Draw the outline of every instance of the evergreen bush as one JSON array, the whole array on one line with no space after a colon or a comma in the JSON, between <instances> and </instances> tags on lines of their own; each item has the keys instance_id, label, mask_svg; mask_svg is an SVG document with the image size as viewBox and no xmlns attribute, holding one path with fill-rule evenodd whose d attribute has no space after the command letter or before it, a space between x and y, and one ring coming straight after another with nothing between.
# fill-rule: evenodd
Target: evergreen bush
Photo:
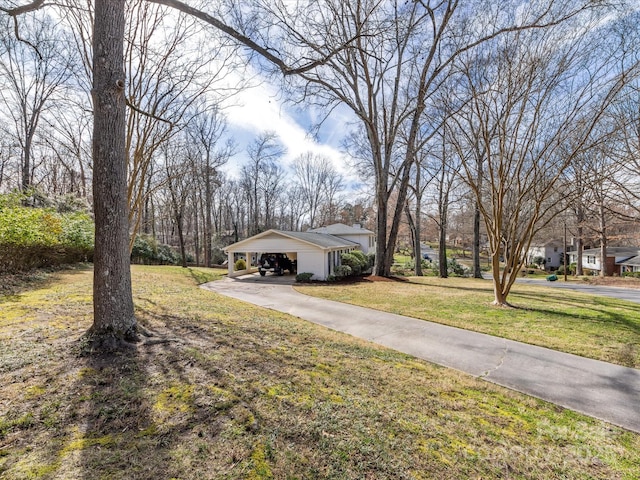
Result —
<instances>
[{"instance_id":1,"label":"evergreen bush","mask_svg":"<svg viewBox=\"0 0 640 480\"><path fill-rule=\"evenodd\" d=\"M296 282L301 283L307 283L311 282L311 280L314 274L310 272L303 272L297 274L295 280L296 278Z\"/></svg>"}]
</instances>

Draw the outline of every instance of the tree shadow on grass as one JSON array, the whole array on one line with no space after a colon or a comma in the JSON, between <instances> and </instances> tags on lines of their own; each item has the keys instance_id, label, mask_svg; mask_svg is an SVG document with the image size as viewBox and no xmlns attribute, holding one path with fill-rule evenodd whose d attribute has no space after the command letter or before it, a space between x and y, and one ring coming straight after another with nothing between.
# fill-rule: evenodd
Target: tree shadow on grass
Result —
<instances>
[{"instance_id":1,"label":"tree shadow on grass","mask_svg":"<svg viewBox=\"0 0 640 480\"><path fill-rule=\"evenodd\" d=\"M250 456L251 442L246 442L258 429L255 413L237 392L233 377L210 358L220 346L212 334L211 326L189 321L155 305L152 310L136 307L140 322L151 336L144 338L133 351L115 355L86 357L85 372L78 381L77 389L83 392L84 402L79 410L82 421L77 425L83 448L80 453L82 478L93 479L105 476L118 479L147 478L222 478ZM239 444L228 438L229 431L248 431Z\"/></svg>"},{"instance_id":2,"label":"tree shadow on grass","mask_svg":"<svg viewBox=\"0 0 640 480\"><path fill-rule=\"evenodd\" d=\"M622 303L616 308L623 309L624 314L615 310L607 305L606 302L594 296L590 304L568 299L566 295L531 292L524 294L519 293L513 295L530 298L534 298L541 302L554 302L569 307L573 306L577 309L588 310L593 312L600 318L585 318L585 320L598 322L603 324L620 326L638 335L638 340L640 343L640 305L633 304L629 302ZM570 311L560 311L549 308L539 307L527 307L528 312L529 311L575 319L577 315Z\"/></svg>"}]
</instances>

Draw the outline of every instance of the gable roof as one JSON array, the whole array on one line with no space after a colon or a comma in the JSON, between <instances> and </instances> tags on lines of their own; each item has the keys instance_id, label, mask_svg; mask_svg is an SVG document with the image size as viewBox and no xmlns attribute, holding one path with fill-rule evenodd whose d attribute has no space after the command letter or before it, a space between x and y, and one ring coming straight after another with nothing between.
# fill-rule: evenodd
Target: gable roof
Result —
<instances>
[{"instance_id":1,"label":"gable roof","mask_svg":"<svg viewBox=\"0 0 640 480\"><path fill-rule=\"evenodd\" d=\"M264 237L274 234L278 235L282 237L301 241L321 249L343 248L352 248L360 245L354 242L331 235L322 233L308 232L302 232L284 231L271 229L228 246L223 249L225 251L237 251L242 246Z\"/></svg>"},{"instance_id":2,"label":"gable roof","mask_svg":"<svg viewBox=\"0 0 640 480\"><path fill-rule=\"evenodd\" d=\"M373 235L375 233L367 229L355 227L346 225L341 223L338 223L330 225L321 227L313 229L307 230L307 232L320 233L340 236L341 235L356 235L369 234Z\"/></svg>"}]
</instances>

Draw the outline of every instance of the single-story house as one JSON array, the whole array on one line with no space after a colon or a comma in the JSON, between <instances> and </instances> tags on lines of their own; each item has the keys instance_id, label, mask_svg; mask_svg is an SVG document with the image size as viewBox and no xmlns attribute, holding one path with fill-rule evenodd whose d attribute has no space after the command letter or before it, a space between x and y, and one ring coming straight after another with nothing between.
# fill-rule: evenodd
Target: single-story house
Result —
<instances>
[{"instance_id":1,"label":"single-story house","mask_svg":"<svg viewBox=\"0 0 640 480\"><path fill-rule=\"evenodd\" d=\"M640 271L640 248L634 247L607 247L606 256L607 273L610 275L619 275L628 271ZM598 272L602 270L601 253L600 247L583 250L582 257L582 264L583 268ZM577 262L577 252L570 252L570 260L573 264Z\"/></svg>"},{"instance_id":2,"label":"single-story house","mask_svg":"<svg viewBox=\"0 0 640 480\"><path fill-rule=\"evenodd\" d=\"M328 234L334 236L357 243L364 254L375 252L375 233L367 229L362 228L360 224L356 224L350 226L340 223L330 225L308 230L307 232Z\"/></svg>"},{"instance_id":3,"label":"single-story house","mask_svg":"<svg viewBox=\"0 0 640 480\"><path fill-rule=\"evenodd\" d=\"M557 270L564 262L564 246L562 240L553 240L551 241L537 245L531 245L527 253L527 263L530 264L535 263L534 261L536 257L540 257L544 259L544 268L548 270Z\"/></svg>"},{"instance_id":4,"label":"single-story house","mask_svg":"<svg viewBox=\"0 0 640 480\"><path fill-rule=\"evenodd\" d=\"M325 280L334 273L336 267L341 265L341 254L360 248L359 243L329 234L314 232L297 232L276 230L272 229L235 243L223 249L228 255L228 272L230 277L257 272L257 262L262 253L284 253L292 260L297 261L297 270L300 274L304 272L313 273L313 279L320 280ZM234 259L236 254L243 254L247 260L247 270L234 271Z\"/></svg>"}]
</instances>

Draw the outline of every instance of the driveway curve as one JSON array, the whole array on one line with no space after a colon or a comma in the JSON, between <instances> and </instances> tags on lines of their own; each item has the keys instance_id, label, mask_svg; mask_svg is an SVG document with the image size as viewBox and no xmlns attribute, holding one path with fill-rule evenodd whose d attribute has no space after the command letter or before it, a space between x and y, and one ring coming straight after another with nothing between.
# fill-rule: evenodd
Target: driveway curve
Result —
<instances>
[{"instance_id":1,"label":"driveway curve","mask_svg":"<svg viewBox=\"0 0 640 480\"><path fill-rule=\"evenodd\" d=\"M492 336L389 313L303 295L292 288L293 277L261 277L256 274L232 279L227 279L203 284L202 288L260 306L292 315L417 357L443 366L453 368L486 380L530 395L640 433L640 370L620 366Z\"/></svg>"}]
</instances>

